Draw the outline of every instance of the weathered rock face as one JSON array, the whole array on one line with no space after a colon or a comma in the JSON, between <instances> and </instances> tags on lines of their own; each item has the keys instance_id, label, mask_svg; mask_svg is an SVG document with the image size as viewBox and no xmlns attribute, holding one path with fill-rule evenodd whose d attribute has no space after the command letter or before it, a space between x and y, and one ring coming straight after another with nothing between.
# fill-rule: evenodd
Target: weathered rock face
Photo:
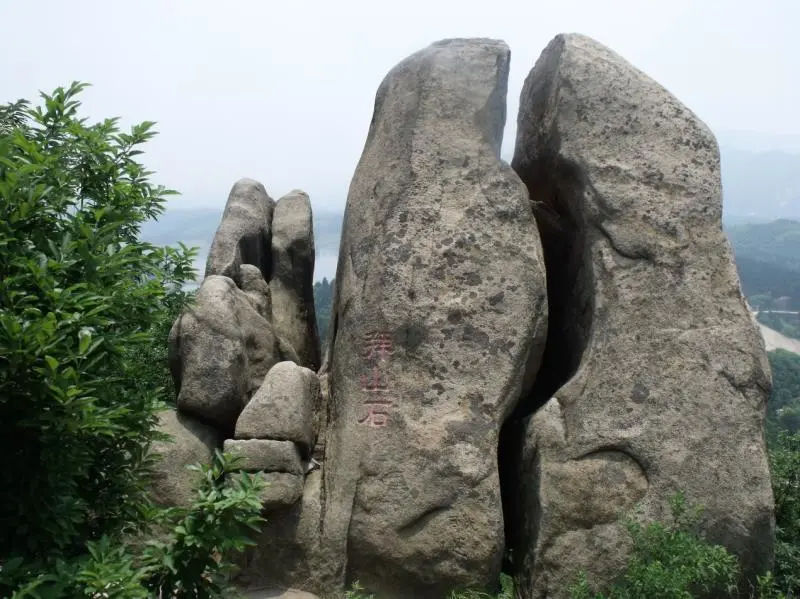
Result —
<instances>
[{"instance_id":1,"label":"weathered rock face","mask_svg":"<svg viewBox=\"0 0 800 599\"><path fill-rule=\"evenodd\" d=\"M320 347L314 307L313 286L313 275L315 259L311 204L308 194L299 190L294 190L279 200L275 208L272 224L272 277L270 281L272 300L272 321L277 334L293 346L297 353L300 365L316 371L320 366Z\"/></svg>"},{"instance_id":2,"label":"weathered rock face","mask_svg":"<svg viewBox=\"0 0 800 599\"><path fill-rule=\"evenodd\" d=\"M154 470L152 493L153 499L160 505L172 507L176 506L187 507L193 502L196 487L200 481L200 474L185 468L190 464L210 462L215 449L221 446L220 438L214 429L188 416L179 413L174 410L165 410L159 414L158 431L170 435L171 441L159 441L152 444L151 451L161 457Z\"/></svg>"},{"instance_id":3,"label":"weathered rock face","mask_svg":"<svg viewBox=\"0 0 800 599\"><path fill-rule=\"evenodd\" d=\"M246 293L239 289L229 277L211 275L205 278L197 293L194 304L175 322L170 333L170 364L178 392L178 409L217 427L222 432L232 432L236 419L250 398L261 385L269 369L284 357L279 342L269 322L256 311Z\"/></svg>"},{"instance_id":4,"label":"weathered rock face","mask_svg":"<svg viewBox=\"0 0 800 599\"><path fill-rule=\"evenodd\" d=\"M224 441L224 450L240 457L242 461L240 470L251 472L256 472L260 471L286 473L300 475L305 473L300 452L296 444L290 441L282 441L263 439L229 439Z\"/></svg>"},{"instance_id":5,"label":"weathered rock face","mask_svg":"<svg viewBox=\"0 0 800 599\"><path fill-rule=\"evenodd\" d=\"M240 289L245 292L251 304L258 313L264 318L268 320L272 320L272 306L270 289L268 283L264 280L260 270L255 266L248 264L242 264L240 267Z\"/></svg>"},{"instance_id":6,"label":"weathered rock face","mask_svg":"<svg viewBox=\"0 0 800 599\"><path fill-rule=\"evenodd\" d=\"M274 503L254 547L250 548L238 557L241 568L236 584L242 588L256 588L264 586L286 588L292 587L315 591L323 597L341 597L340 589L331 584L327 572L329 564L321 560L319 548L321 537L322 473L317 470L305 477L301 498L297 502L281 507ZM292 492L291 484L284 484L272 492L275 496L279 490L285 493L287 499Z\"/></svg>"},{"instance_id":7,"label":"weathered rock face","mask_svg":"<svg viewBox=\"0 0 800 599\"><path fill-rule=\"evenodd\" d=\"M331 421L327 430L324 529L328 564L346 559L348 579L357 579L381 597L441 597L454 587L491 585L499 572L504 544L497 452L499 428L532 383L543 350L546 331L545 275L539 238L526 190L514 172L498 158L504 124L509 51L502 41L472 39L441 41L409 57L390 72L379 88L367 143L350 187L337 272L333 348L329 379Z\"/></svg>"},{"instance_id":8,"label":"weathered rock face","mask_svg":"<svg viewBox=\"0 0 800 599\"><path fill-rule=\"evenodd\" d=\"M258 267L265 281L270 280L271 259L270 255L271 239L271 224L275 202L270 198L262 184L254 180L245 178L238 181L232 188L218 229L209 250L206 266L205 276L220 275L233 279L237 284L241 285L239 269L242 264L250 264Z\"/></svg>"},{"instance_id":9,"label":"weathered rock face","mask_svg":"<svg viewBox=\"0 0 800 599\"><path fill-rule=\"evenodd\" d=\"M325 420L321 415L319 380L314 372L297 364L319 365L320 354L313 300L314 245L309 197L302 192L292 192L276 206L260 183L245 178L234 185L210 251L204 279L191 306L176 321L170 333L170 367L178 390L176 422L168 421L179 440L177 449L156 447L165 458L156 492L174 503L190 493L195 479L184 474L187 463L210 460L212 448L195 429L177 426L185 420L215 436L213 444L243 456L238 468L268 483L261 495L262 507L270 515L258 548L247 557L254 565L242 573L241 582L260 581L289 586L292 582L324 589L317 572L326 572L317 562L321 505L321 474L319 464L310 460L318 429ZM241 474L232 472L232 485Z\"/></svg>"},{"instance_id":10,"label":"weathered rock face","mask_svg":"<svg viewBox=\"0 0 800 599\"><path fill-rule=\"evenodd\" d=\"M705 505L704 526L710 538L738 552L748 575L767 569L772 558L773 506L763 435L763 416L771 381L762 340L747 311L727 241L722 233L719 154L715 139L706 126L660 86L602 45L584 36L566 35L551 41L527 79L521 97L514 167L528 186L536 211L548 266L548 296L551 307L547 350L532 398L543 405L527 425L518 508L523 527L515 554L523 560L517 588L524 598L562 597L581 568L600 580L618 573L627 548L619 520L641 502L644 518L667 518L666 498L682 489L690 501Z\"/></svg>"},{"instance_id":11,"label":"weathered rock face","mask_svg":"<svg viewBox=\"0 0 800 599\"><path fill-rule=\"evenodd\" d=\"M236 439L269 439L294 442L298 444L304 457L308 457L313 449L316 435L316 420L315 413L319 410L320 398L319 381L315 373L290 361L284 361L271 368L264 381L236 422L235 435Z\"/></svg>"}]
</instances>

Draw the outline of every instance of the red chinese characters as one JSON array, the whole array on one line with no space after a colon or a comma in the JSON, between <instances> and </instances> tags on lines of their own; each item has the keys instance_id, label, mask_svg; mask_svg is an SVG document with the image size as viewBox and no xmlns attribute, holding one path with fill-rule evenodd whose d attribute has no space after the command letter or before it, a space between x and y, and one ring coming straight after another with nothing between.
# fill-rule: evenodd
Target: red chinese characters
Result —
<instances>
[{"instance_id":1,"label":"red chinese characters","mask_svg":"<svg viewBox=\"0 0 800 599\"><path fill-rule=\"evenodd\" d=\"M377 358L381 360L387 360L392 352L392 343L391 336L387 333L373 333L364 335L364 358L371 360Z\"/></svg>"},{"instance_id":2,"label":"red chinese characters","mask_svg":"<svg viewBox=\"0 0 800 599\"><path fill-rule=\"evenodd\" d=\"M369 369L368 373L362 374L360 378L362 390L375 395L364 401L365 414L357 420L358 423L377 428L385 427L389 420L390 409L394 404L393 400L385 395L389 390L389 384L385 370L392 352L392 343L391 336L387 333L371 333L364 336L363 355Z\"/></svg>"}]
</instances>

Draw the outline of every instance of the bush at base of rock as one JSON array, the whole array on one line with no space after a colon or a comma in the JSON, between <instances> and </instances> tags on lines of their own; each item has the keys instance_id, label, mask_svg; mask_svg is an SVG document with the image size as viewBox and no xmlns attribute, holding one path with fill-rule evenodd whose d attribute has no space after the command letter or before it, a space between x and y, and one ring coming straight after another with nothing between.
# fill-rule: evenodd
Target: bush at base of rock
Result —
<instances>
[{"instance_id":1,"label":"bush at base of rock","mask_svg":"<svg viewBox=\"0 0 800 599\"><path fill-rule=\"evenodd\" d=\"M293 505L299 501L303 494L304 476L300 475L280 472L255 472L251 473L241 472L233 472L229 477L233 484L239 484L239 480L243 477L249 477L259 481L260 491L258 495L262 508L265 512Z\"/></svg>"},{"instance_id":2,"label":"bush at base of rock","mask_svg":"<svg viewBox=\"0 0 800 599\"><path fill-rule=\"evenodd\" d=\"M199 482L198 473L189 469L188 465L197 463L209 465L220 444L219 434L213 428L175 410L169 409L159 413L158 431L170 438L164 440L160 440L152 444L150 451L157 458L153 469L152 480L150 488L153 499L160 505L167 507L191 505L196 486Z\"/></svg>"}]
</instances>

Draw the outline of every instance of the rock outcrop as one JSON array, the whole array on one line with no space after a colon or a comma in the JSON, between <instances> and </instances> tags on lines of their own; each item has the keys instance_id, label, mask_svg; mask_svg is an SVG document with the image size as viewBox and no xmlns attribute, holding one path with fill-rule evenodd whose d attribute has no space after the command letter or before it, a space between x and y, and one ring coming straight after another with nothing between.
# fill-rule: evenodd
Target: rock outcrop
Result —
<instances>
[{"instance_id":1,"label":"rock outcrop","mask_svg":"<svg viewBox=\"0 0 800 599\"><path fill-rule=\"evenodd\" d=\"M514 555L523 562L516 587L523 598L567 597L567 588L583 568L595 582L606 582L621 571L627 546L619 518L632 515L637 504L644 518L668 518L667 499L681 489L690 501L705 505L703 526L710 539L735 551L742 559L746 576L766 570L772 558L773 506L763 432L764 411L771 384L763 343L744 303L730 249L721 227L720 161L716 140L707 127L663 88L601 44L581 35L560 35L549 44L526 81L521 97L514 166L528 187L540 227L547 265L550 312L548 346L533 396L535 405L545 404L528 420L516 516L523 527Z\"/></svg>"},{"instance_id":2,"label":"rock outcrop","mask_svg":"<svg viewBox=\"0 0 800 599\"><path fill-rule=\"evenodd\" d=\"M239 417L236 423L235 434L236 439L269 439L292 442L297 444L303 456L308 457L313 450L317 432L316 426L317 422L316 416L320 403L320 382L315 373L290 361L284 361L271 368L263 383Z\"/></svg>"},{"instance_id":3,"label":"rock outcrop","mask_svg":"<svg viewBox=\"0 0 800 599\"><path fill-rule=\"evenodd\" d=\"M215 450L221 446L221 439L214 428L169 408L159 414L158 432L170 435L170 440L154 442L150 450L159 457L154 469L151 491L154 500L161 505L173 507L189 507L195 496L195 490L200 481L200 475L186 467L191 464L210 462Z\"/></svg>"},{"instance_id":4,"label":"rock outcrop","mask_svg":"<svg viewBox=\"0 0 800 599\"><path fill-rule=\"evenodd\" d=\"M561 35L546 48L522 90L513 168L500 160L510 53L504 42L486 39L443 40L417 52L391 70L378 89L369 135L349 190L327 344L321 357L313 305L314 244L310 198L295 190L274 204L260 183L244 179L234 186L209 256L207 275L192 306L176 321L170 336L171 365L178 389L178 414L165 415L161 427L179 439L173 449L155 447L166 458L158 492L167 503L184 503L192 481L179 470L220 446L243 457L238 468L268 483L260 497L267 520L255 546L240 556L239 584L244 587L297 588L338 599L355 579L382 599L440 599L456 588L488 589L497 582L505 550L509 549L521 599L563 598L582 569L596 585L609 582L623 572L630 548L623 518L666 519L668 499L678 491L705 507L702 528L709 538L739 554L746 579L765 571L772 560L775 523L763 432L765 403L771 384L764 346L746 307L721 222L719 156L715 138L701 121L660 86L599 43L580 35Z\"/></svg>"},{"instance_id":5,"label":"rock outcrop","mask_svg":"<svg viewBox=\"0 0 800 599\"><path fill-rule=\"evenodd\" d=\"M343 595L343 585L332 583L329 571L332 562L323 559L321 550L322 510L323 501L322 474L319 469L306 475L302 490L302 497L291 505L271 504L266 523L255 540L257 544L239 557L240 572L236 583L243 588L256 588L266 586L276 588L296 588L313 591L327 599L338 598ZM292 488L280 487L284 492L291 492Z\"/></svg>"},{"instance_id":6,"label":"rock outcrop","mask_svg":"<svg viewBox=\"0 0 800 599\"><path fill-rule=\"evenodd\" d=\"M269 322L257 312L246 294L229 277L213 275L205 278L192 305L176 321L170 333L170 363L178 391L177 404L180 410L215 426L223 433L229 434L243 408L262 383L269 369L284 358L281 346Z\"/></svg>"},{"instance_id":7,"label":"rock outcrop","mask_svg":"<svg viewBox=\"0 0 800 599\"><path fill-rule=\"evenodd\" d=\"M271 259L271 225L275 203L269 196L262 184L254 180L245 178L236 182L231 191L218 229L210 247L206 265L205 276L218 275L233 279L237 284L241 285L239 267L243 264L249 264L258 267L265 281L270 281Z\"/></svg>"},{"instance_id":8,"label":"rock outcrop","mask_svg":"<svg viewBox=\"0 0 800 599\"><path fill-rule=\"evenodd\" d=\"M272 321L277 334L288 342L296 351L300 365L316 371L320 366L320 345L314 308L313 277L315 258L311 205L309 197L305 192L295 190L278 200L274 213L272 228L272 276L270 283L272 302Z\"/></svg>"},{"instance_id":9,"label":"rock outcrop","mask_svg":"<svg viewBox=\"0 0 800 599\"><path fill-rule=\"evenodd\" d=\"M170 366L178 390L177 409L161 428L177 437L177 444L155 447L164 457L155 491L157 500L170 504L182 503L196 481L185 468L189 463L210 461L212 445L200 431L213 436L213 446L240 455L239 470L266 482L260 497L263 508L269 515L260 547L243 558L245 564L252 562L254 568L244 570L241 581L263 581L290 587L293 582L311 586L316 568L312 550L319 543L321 474L311 457L320 424L320 385L316 373L301 365L319 366L320 353L313 299L314 244L308 195L296 190L275 205L261 183L245 178L234 185L210 251L204 279L193 302L176 321L170 333ZM231 473L229 480L232 485L242 473Z\"/></svg>"},{"instance_id":10,"label":"rock outcrop","mask_svg":"<svg viewBox=\"0 0 800 599\"><path fill-rule=\"evenodd\" d=\"M252 306L265 320L272 320L272 305L270 288L267 282L264 280L260 270L256 266L248 264L242 264L239 269L240 275L240 288L246 295Z\"/></svg>"},{"instance_id":11,"label":"rock outcrop","mask_svg":"<svg viewBox=\"0 0 800 599\"><path fill-rule=\"evenodd\" d=\"M192 304L176 321L170 333L170 366L178 391L177 403L180 410L214 426L225 436L231 435L238 416L262 384L267 373L276 363L284 360L318 365L320 353L313 299L314 246L310 204L307 194L298 190L281 199L277 208L262 184L250 179L242 179L233 186L209 253L205 277Z\"/></svg>"},{"instance_id":12,"label":"rock outcrop","mask_svg":"<svg viewBox=\"0 0 800 599\"><path fill-rule=\"evenodd\" d=\"M330 383L330 420L326 438L324 536L327 562L346 560L347 579L357 579L381 597L441 598L452 588L491 585L499 574L504 545L497 449L501 425L533 383L546 337L545 275L540 242L525 186L499 156L504 125L509 51L502 41L473 39L440 41L404 60L387 75L378 91L368 139L350 187L337 274Z\"/></svg>"}]
</instances>

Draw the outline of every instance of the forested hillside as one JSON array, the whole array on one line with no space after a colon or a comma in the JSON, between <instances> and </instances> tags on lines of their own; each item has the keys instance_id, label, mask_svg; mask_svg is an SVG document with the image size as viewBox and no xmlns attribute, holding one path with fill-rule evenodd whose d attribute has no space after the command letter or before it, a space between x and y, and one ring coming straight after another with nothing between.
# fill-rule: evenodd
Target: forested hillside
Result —
<instances>
[{"instance_id":1,"label":"forested hillside","mask_svg":"<svg viewBox=\"0 0 800 599\"><path fill-rule=\"evenodd\" d=\"M743 291L755 309L800 310L800 221L782 219L767 223L750 224L727 227L726 231L733 247L736 262L741 279Z\"/></svg>"},{"instance_id":2,"label":"forested hillside","mask_svg":"<svg viewBox=\"0 0 800 599\"><path fill-rule=\"evenodd\" d=\"M327 338L330 321L334 279L329 282L326 277L314 284L314 293L315 309L320 340L321 345L324 349Z\"/></svg>"}]
</instances>

